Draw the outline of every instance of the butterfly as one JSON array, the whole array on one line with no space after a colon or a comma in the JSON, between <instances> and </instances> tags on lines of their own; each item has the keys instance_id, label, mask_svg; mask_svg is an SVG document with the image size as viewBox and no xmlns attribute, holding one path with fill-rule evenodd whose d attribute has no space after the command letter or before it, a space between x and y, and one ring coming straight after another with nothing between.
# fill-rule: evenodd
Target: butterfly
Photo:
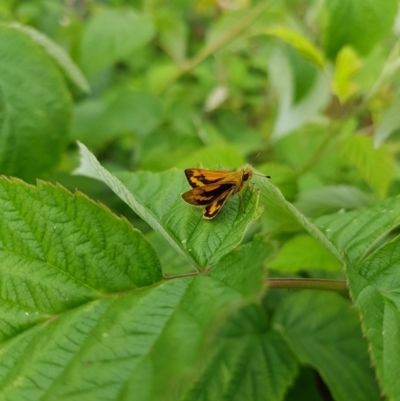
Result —
<instances>
[{"instance_id":1,"label":"butterfly","mask_svg":"<svg viewBox=\"0 0 400 401\"><path fill-rule=\"evenodd\" d=\"M183 200L189 204L200 207L205 206L203 213L203 218L208 220L214 218L221 210L229 198L233 195L241 192L246 184L254 175L253 171L249 166L244 168L232 171L215 171L193 168L185 169L185 175L187 180L193 189L186 192L181 195ZM264 177L270 178L269 175Z\"/></svg>"}]
</instances>

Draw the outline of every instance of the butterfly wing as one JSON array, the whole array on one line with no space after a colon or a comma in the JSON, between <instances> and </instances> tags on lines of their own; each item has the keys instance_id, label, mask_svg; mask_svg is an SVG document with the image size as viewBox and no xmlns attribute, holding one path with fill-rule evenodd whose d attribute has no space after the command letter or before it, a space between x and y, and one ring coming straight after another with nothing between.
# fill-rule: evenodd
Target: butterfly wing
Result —
<instances>
[{"instance_id":1,"label":"butterfly wing","mask_svg":"<svg viewBox=\"0 0 400 401\"><path fill-rule=\"evenodd\" d=\"M231 172L227 171L214 171L201 169L191 168L185 170L185 175L190 185L194 188L200 187L217 183L226 178Z\"/></svg>"},{"instance_id":2,"label":"butterfly wing","mask_svg":"<svg viewBox=\"0 0 400 401\"><path fill-rule=\"evenodd\" d=\"M226 191L214 200L211 204L207 205L203 211L203 218L206 219L212 219L219 213L226 202L233 193L234 191L234 187L230 188L232 189Z\"/></svg>"},{"instance_id":3,"label":"butterfly wing","mask_svg":"<svg viewBox=\"0 0 400 401\"><path fill-rule=\"evenodd\" d=\"M229 194L233 192L236 186L235 182L225 182L221 183L211 184L200 187L195 188L182 194L182 199L186 202L192 205L197 206L207 206L211 204L217 200L224 195Z\"/></svg>"}]
</instances>

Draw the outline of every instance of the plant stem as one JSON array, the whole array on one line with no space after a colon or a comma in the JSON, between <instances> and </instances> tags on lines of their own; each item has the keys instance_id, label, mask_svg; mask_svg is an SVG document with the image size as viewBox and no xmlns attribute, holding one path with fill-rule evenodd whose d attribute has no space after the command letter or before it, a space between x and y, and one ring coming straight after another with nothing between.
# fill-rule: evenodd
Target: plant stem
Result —
<instances>
[{"instance_id":1,"label":"plant stem","mask_svg":"<svg viewBox=\"0 0 400 401\"><path fill-rule=\"evenodd\" d=\"M296 176L299 177L306 172L314 167L324 156L324 152L328 145L331 141L333 139L334 135L328 130L325 137L321 142L311 158L296 172Z\"/></svg>"},{"instance_id":2,"label":"plant stem","mask_svg":"<svg viewBox=\"0 0 400 401\"><path fill-rule=\"evenodd\" d=\"M169 79L165 81L163 86L158 90L161 92L166 89L169 85L175 81L181 76L190 71L220 48L233 39L246 29L263 13L272 2L273 1L268 1L259 3L249 10L237 24L214 42L207 45L202 49L193 57L185 62Z\"/></svg>"},{"instance_id":3,"label":"plant stem","mask_svg":"<svg viewBox=\"0 0 400 401\"><path fill-rule=\"evenodd\" d=\"M167 276L163 275L163 279L165 280L169 280L173 279L182 278L193 276L196 276L202 273L198 270L199 271L186 273L175 275Z\"/></svg>"},{"instance_id":4,"label":"plant stem","mask_svg":"<svg viewBox=\"0 0 400 401\"><path fill-rule=\"evenodd\" d=\"M318 290L341 291L348 291L348 287L346 282L338 280L318 279L311 279L289 278L267 278L266 283L268 288L293 289L313 289Z\"/></svg>"},{"instance_id":5,"label":"plant stem","mask_svg":"<svg viewBox=\"0 0 400 401\"><path fill-rule=\"evenodd\" d=\"M267 278L266 281L267 288L274 289L306 289L323 290L343 292L347 292L348 290L347 282L339 280L322 279L283 278ZM164 276L164 280L178 279L192 276L196 276L202 273L198 272L193 272L179 275L169 276Z\"/></svg>"}]
</instances>

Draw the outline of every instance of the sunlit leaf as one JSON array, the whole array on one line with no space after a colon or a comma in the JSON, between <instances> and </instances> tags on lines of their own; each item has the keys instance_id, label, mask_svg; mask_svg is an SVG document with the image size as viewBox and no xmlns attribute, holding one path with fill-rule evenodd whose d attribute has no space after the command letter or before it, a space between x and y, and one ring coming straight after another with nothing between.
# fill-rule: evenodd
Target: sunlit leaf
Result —
<instances>
[{"instance_id":1,"label":"sunlit leaf","mask_svg":"<svg viewBox=\"0 0 400 401\"><path fill-rule=\"evenodd\" d=\"M321 68L323 67L324 63L324 57L322 53L307 39L299 34L284 27L272 27L267 29L266 33L273 36L278 38L288 43L299 52L302 56L311 61L316 65Z\"/></svg>"},{"instance_id":2,"label":"sunlit leaf","mask_svg":"<svg viewBox=\"0 0 400 401\"><path fill-rule=\"evenodd\" d=\"M340 50L336 57L335 70L333 81L333 91L338 97L343 104L357 89L357 86L352 80L355 74L360 70L361 66L361 62L356 53L352 48L346 46Z\"/></svg>"}]
</instances>

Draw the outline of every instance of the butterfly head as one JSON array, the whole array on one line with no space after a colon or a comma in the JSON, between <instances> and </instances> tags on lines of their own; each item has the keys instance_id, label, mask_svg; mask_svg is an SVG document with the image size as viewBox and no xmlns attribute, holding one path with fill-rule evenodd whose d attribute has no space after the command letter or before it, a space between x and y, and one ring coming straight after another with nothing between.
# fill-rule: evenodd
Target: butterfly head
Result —
<instances>
[{"instance_id":1,"label":"butterfly head","mask_svg":"<svg viewBox=\"0 0 400 401\"><path fill-rule=\"evenodd\" d=\"M247 181L251 179L253 175L253 172L251 168L247 167L245 168L244 168L242 173L242 177L241 177L243 182Z\"/></svg>"},{"instance_id":2,"label":"butterfly head","mask_svg":"<svg viewBox=\"0 0 400 401\"><path fill-rule=\"evenodd\" d=\"M242 182L245 182L249 180L254 176L252 175L260 176L266 178L272 178L268 175L263 175L254 173L251 167L244 167L242 171Z\"/></svg>"}]
</instances>

